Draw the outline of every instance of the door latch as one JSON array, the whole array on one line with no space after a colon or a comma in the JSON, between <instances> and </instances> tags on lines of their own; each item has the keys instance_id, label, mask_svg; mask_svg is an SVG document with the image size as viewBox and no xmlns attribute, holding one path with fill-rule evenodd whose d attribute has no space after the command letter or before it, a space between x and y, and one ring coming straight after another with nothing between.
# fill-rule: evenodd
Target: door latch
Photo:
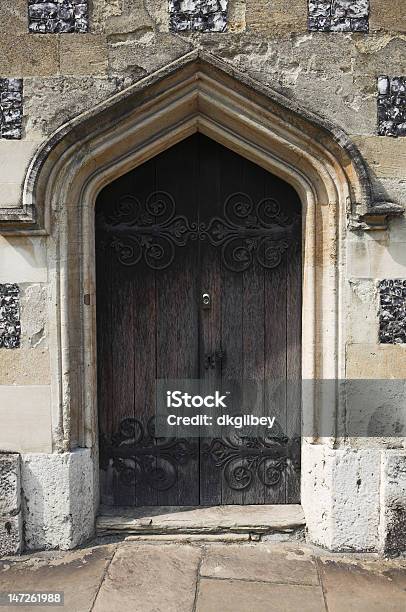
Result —
<instances>
[{"instance_id":1,"label":"door latch","mask_svg":"<svg viewBox=\"0 0 406 612\"><path fill-rule=\"evenodd\" d=\"M201 302L202 300L202 308L207 310L211 308L211 297L209 293L204 293L203 292Z\"/></svg>"}]
</instances>

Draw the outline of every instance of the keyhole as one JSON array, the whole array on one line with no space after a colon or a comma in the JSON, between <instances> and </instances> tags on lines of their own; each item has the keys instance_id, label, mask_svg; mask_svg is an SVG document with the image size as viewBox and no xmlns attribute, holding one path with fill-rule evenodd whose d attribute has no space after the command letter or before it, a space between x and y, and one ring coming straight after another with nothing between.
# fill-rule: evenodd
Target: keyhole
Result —
<instances>
[{"instance_id":1,"label":"keyhole","mask_svg":"<svg viewBox=\"0 0 406 612\"><path fill-rule=\"evenodd\" d=\"M211 298L209 293L203 293L202 298L202 305L203 309L209 309L211 306Z\"/></svg>"}]
</instances>

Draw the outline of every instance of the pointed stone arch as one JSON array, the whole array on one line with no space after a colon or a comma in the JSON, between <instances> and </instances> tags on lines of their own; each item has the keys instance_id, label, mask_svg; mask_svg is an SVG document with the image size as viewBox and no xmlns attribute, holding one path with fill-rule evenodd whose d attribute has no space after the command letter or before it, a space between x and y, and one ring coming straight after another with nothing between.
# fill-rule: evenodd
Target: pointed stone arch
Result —
<instances>
[{"instance_id":1,"label":"pointed stone arch","mask_svg":"<svg viewBox=\"0 0 406 612\"><path fill-rule=\"evenodd\" d=\"M345 374L344 353L340 333L342 245L349 217L356 220L359 226L401 211L394 204L375 203L365 163L356 148L343 132L299 107L293 102L214 57L194 51L63 125L39 149L28 170L24 186L23 207L0 221L5 231L47 235L50 278L55 305L52 314L52 350L53 446L55 451L69 451L78 447L94 449L94 467L97 461L97 403L94 245L94 206L98 194L105 185L197 131L202 133L290 183L300 195L303 208L303 378L339 379ZM321 403L324 415L335 416L338 404L337 397L311 402L312 409L305 419L316 420Z\"/></svg>"}]
</instances>

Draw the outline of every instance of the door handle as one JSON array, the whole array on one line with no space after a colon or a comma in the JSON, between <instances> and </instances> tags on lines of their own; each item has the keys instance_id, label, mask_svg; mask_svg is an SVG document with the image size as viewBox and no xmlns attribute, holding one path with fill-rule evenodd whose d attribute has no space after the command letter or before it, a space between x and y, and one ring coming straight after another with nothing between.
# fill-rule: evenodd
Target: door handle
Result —
<instances>
[{"instance_id":1,"label":"door handle","mask_svg":"<svg viewBox=\"0 0 406 612\"><path fill-rule=\"evenodd\" d=\"M211 308L211 298L210 294L206 292L207 293L203 293L202 296L201 300L202 306L203 309L207 310Z\"/></svg>"}]
</instances>

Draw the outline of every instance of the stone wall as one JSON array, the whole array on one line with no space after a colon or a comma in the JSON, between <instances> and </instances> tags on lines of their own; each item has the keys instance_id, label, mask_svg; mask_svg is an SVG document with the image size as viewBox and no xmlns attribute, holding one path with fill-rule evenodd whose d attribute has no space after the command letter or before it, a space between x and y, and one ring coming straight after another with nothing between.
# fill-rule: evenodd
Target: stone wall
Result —
<instances>
[{"instance_id":1,"label":"stone wall","mask_svg":"<svg viewBox=\"0 0 406 612\"><path fill-rule=\"evenodd\" d=\"M406 5L404 0L338 0L298 0L288 6L285 0L78 0L44 3L31 0L17 0L0 5L0 213L15 211L22 203L23 183L35 151L62 125L198 47L286 97L291 103L323 117L349 135L366 161L371 185L378 201L406 205L405 77L406 73ZM30 494L25 508L29 546L56 546L60 537L66 547L79 543L81 514L77 507L61 532L57 526L70 514L70 501L65 499L52 519L51 507L56 494L43 466L52 461L52 471L68 485L75 469L68 458L54 459L55 440L64 438L55 401L55 381L51 376L57 357L50 347L58 345L58 303L52 282L56 266L53 238L37 233L0 231L0 336L0 450L31 455L23 461L23 489ZM345 286L340 299L344 368L347 378L404 377L406 373L403 285L406 278L406 219L397 217L371 231L354 224L349 213L340 232L344 255L339 267ZM308 513L310 534L315 541L333 548L367 549L396 548L396 541L402 542L398 527L404 519L404 497L395 495L393 481L404 487L402 461L392 458L374 441L375 449L357 453L359 441L338 452L315 444L308 456L312 481L303 497ZM312 490L325 499L325 520L313 514ZM342 518L350 494L358 499L353 515ZM49 536L41 534L41 504L46 508ZM40 501L33 483L42 477L47 488ZM371 487L356 486L359 471ZM82 481L92 459L85 468L79 467ZM92 496L85 487L76 493ZM83 538L92 531L86 522Z\"/></svg>"}]
</instances>

